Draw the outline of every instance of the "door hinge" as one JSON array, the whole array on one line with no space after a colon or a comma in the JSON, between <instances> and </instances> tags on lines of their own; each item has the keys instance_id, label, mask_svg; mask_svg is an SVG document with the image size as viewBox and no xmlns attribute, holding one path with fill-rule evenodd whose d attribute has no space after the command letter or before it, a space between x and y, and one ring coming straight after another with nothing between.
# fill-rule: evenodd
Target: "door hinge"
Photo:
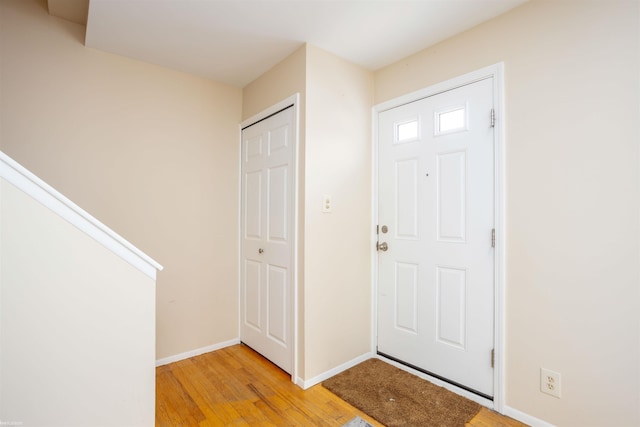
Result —
<instances>
[{"instance_id":1,"label":"door hinge","mask_svg":"<svg viewBox=\"0 0 640 427\"><path fill-rule=\"evenodd\" d=\"M491 247L494 248L495 248L496 238L495 231L495 227L493 230L492 228L491 239Z\"/></svg>"},{"instance_id":2,"label":"door hinge","mask_svg":"<svg viewBox=\"0 0 640 427\"><path fill-rule=\"evenodd\" d=\"M496 116L495 115L495 110L493 107L491 110L491 127L495 127Z\"/></svg>"},{"instance_id":3,"label":"door hinge","mask_svg":"<svg viewBox=\"0 0 640 427\"><path fill-rule=\"evenodd\" d=\"M491 352L491 367L494 368L495 364L495 349L492 349Z\"/></svg>"}]
</instances>

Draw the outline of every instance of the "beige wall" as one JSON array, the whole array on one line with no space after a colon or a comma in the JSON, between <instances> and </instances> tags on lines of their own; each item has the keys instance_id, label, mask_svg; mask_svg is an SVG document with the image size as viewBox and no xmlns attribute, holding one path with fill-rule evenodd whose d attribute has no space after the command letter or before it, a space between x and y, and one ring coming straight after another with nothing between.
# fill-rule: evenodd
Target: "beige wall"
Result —
<instances>
[{"instance_id":1,"label":"beige wall","mask_svg":"<svg viewBox=\"0 0 640 427\"><path fill-rule=\"evenodd\" d=\"M22 164L163 265L157 284L157 357L162 358L237 338L238 301L237 297L238 173L237 127L241 114L241 90L197 77L83 47L84 27L48 15L45 2L36 0L3 0L0 4L0 149Z\"/></svg>"},{"instance_id":2,"label":"beige wall","mask_svg":"<svg viewBox=\"0 0 640 427\"><path fill-rule=\"evenodd\" d=\"M109 426L120 425L153 426L155 405L155 287L154 280L7 181L0 179L0 323L2 327L0 338L0 413L3 424L14 423L27 426L63 425L68 426Z\"/></svg>"},{"instance_id":3,"label":"beige wall","mask_svg":"<svg viewBox=\"0 0 640 427\"><path fill-rule=\"evenodd\" d=\"M245 86L242 91L242 120L248 119L267 109L273 105L297 93L300 93L300 111L301 129L304 129L305 106L307 46L304 45L257 79ZM301 138L305 133L301 131Z\"/></svg>"},{"instance_id":4,"label":"beige wall","mask_svg":"<svg viewBox=\"0 0 640 427\"><path fill-rule=\"evenodd\" d=\"M299 116L298 131L298 156L297 160L299 169L298 190L298 261L297 268L298 320L297 324L298 330L296 346L297 350L296 361L299 376L305 370L304 343L304 212L304 197L305 167L304 162L305 152L306 92L306 77L307 45L301 47L267 72L243 88L242 111L243 120L251 118L279 102L284 100L295 94L299 94L298 112Z\"/></svg>"},{"instance_id":5,"label":"beige wall","mask_svg":"<svg viewBox=\"0 0 640 427\"><path fill-rule=\"evenodd\" d=\"M373 73L350 63L316 47L308 46L307 57L307 97L305 177L305 305L305 348L306 360L305 379L309 380L370 351L371 347L371 258L371 109L373 97ZM322 202L324 194L332 196L332 213L322 213Z\"/></svg>"},{"instance_id":6,"label":"beige wall","mask_svg":"<svg viewBox=\"0 0 640 427\"><path fill-rule=\"evenodd\" d=\"M243 89L243 118L248 118L295 93L301 93L300 114L299 244L298 287L298 376L304 381L309 381L331 369L370 351L370 259L369 254L371 171L370 116L373 94L373 73L356 66L310 45L306 45ZM331 214L321 214L323 194L332 195L334 208Z\"/></svg>"},{"instance_id":7,"label":"beige wall","mask_svg":"<svg viewBox=\"0 0 640 427\"><path fill-rule=\"evenodd\" d=\"M381 102L500 61L505 63L506 139L506 404L511 407L560 426L640 425L640 402L639 195L639 162L640 4L636 1L580 2L533 1L500 17L376 72L376 102ZM539 393L539 367L545 367L562 373L562 399Z\"/></svg>"}]
</instances>

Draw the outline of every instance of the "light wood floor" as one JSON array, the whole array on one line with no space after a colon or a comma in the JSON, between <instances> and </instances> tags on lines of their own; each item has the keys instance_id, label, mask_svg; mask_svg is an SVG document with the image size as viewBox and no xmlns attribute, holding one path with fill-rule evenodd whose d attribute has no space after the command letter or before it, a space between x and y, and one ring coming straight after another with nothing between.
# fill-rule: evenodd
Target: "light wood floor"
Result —
<instances>
[{"instance_id":1,"label":"light wood floor","mask_svg":"<svg viewBox=\"0 0 640 427\"><path fill-rule=\"evenodd\" d=\"M162 427L253 426L341 426L356 416L360 416L376 427L382 425L342 400L320 385L303 390L292 383L289 375L244 345L238 345L156 368L156 426ZM466 427L521 427L525 425L500 415L484 408Z\"/></svg>"}]
</instances>

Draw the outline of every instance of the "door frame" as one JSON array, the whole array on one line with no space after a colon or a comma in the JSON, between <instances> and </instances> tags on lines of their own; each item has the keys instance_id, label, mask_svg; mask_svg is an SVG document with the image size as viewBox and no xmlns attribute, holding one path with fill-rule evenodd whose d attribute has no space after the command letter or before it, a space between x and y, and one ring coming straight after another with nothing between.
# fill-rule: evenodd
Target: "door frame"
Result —
<instances>
[{"instance_id":1,"label":"door frame","mask_svg":"<svg viewBox=\"0 0 640 427\"><path fill-rule=\"evenodd\" d=\"M505 406L504 394L505 386L505 327L504 323L505 313L505 256L506 252L505 217L505 174L504 137L505 133L504 94L504 63L498 63L493 65L459 76L414 92L375 105L372 110L372 224L378 224L378 116L381 112L431 96L488 78L493 78L493 99L495 114L494 140L494 220L496 235L494 254L494 392L493 401L481 397L460 388L404 367L397 365L450 390L476 401L503 414ZM373 226L371 237L371 275L372 279L371 324L371 350L372 354L377 355L378 277L378 255L376 249L378 237Z\"/></svg>"},{"instance_id":2,"label":"door frame","mask_svg":"<svg viewBox=\"0 0 640 427\"><path fill-rule=\"evenodd\" d=\"M293 130L292 135L293 145L292 150L293 172L292 229L291 278L290 301L291 327L290 325L292 359L291 380L295 383L298 376L298 303L298 259L299 237L299 126L300 119L299 112L300 94L296 93L290 96L243 121L239 124L238 136L239 140L238 149L238 259L238 317L237 330L238 340L241 341L241 327L243 307L242 286L242 255L243 251L242 226L242 202L243 198L242 177L242 130L247 127L271 116L290 106L293 110Z\"/></svg>"}]
</instances>

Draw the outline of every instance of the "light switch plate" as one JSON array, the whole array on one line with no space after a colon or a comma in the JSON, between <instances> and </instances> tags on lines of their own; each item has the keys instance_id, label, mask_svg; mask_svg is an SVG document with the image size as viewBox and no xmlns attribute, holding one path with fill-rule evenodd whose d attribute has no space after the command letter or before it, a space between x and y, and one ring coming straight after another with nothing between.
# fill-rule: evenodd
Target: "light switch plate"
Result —
<instances>
[{"instance_id":1,"label":"light switch plate","mask_svg":"<svg viewBox=\"0 0 640 427\"><path fill-rule=\"evenodd\" d=\"M322 207L322 212L325 213L331 213L332 209L331 196L329 195L325 195L323 196Z\"/></svg>"}]
</instances>

